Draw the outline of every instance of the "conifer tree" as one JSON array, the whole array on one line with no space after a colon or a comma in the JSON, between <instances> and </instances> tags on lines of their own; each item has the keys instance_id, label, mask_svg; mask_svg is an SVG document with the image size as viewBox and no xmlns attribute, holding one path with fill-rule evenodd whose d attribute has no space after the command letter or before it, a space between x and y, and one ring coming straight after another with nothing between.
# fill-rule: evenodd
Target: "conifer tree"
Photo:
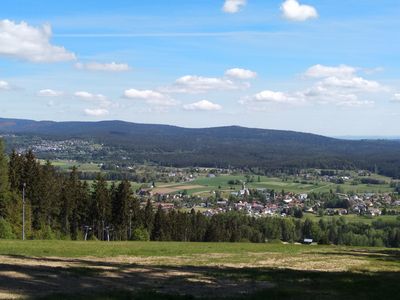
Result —
<instances>
[{"instance_id":1,"label":"conifer tree","mask_svg":"<svg viewBox=\"0 0 400 300\"><path fill-rule=\"evenodd\" d=\"M96 179L93 184L92 203L93 223L95 227L97 233L97 237L102 240L104 239L106 226L108 226L111 218L111 201L109 192L107 187L107 183L104 177L99 173Z\"/></svg>"},{"instance_id":2,"label":"conifer tree","mask_svg":"<svg viewBox=\"0 0 400 300\"><path fill-rule=\"evenodd\" d=\"M2 140L0 140L0 217L6 217L6 212L9 199L9 186L8 175L7 160L6 156L4 152L4 148Z\"/></svg>"}]
</instances>

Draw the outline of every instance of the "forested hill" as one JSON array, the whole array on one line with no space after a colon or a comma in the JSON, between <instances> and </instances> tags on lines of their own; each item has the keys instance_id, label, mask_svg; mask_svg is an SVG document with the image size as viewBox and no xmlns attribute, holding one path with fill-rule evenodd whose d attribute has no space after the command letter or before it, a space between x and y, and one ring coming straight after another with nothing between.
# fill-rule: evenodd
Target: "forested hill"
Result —
<instances>
[{"instance_id":1,"label":"forested hill","mask_svg":"<svg viewBox=\"0 0 400 300\"><path fill-rule=\"evenodd\" d=\"M141 124L118 121L84 122L65 122L37 121L0 118L0 133L8 133L32 135L54 139L77 138L85 139L90 138L110 146L119 147L129 150L138 161L151 161L165 165L183 166L236 167L258 167L264 169L315 167L328 168L342 168L355 167L369 169L377 167L381 173L394 177L400 177L400 141L368 140L355 141L336 139L312 134L277 130L256 129L233 126L212 128L193 129L164 125Z\"/></svg>"}]
</instances>

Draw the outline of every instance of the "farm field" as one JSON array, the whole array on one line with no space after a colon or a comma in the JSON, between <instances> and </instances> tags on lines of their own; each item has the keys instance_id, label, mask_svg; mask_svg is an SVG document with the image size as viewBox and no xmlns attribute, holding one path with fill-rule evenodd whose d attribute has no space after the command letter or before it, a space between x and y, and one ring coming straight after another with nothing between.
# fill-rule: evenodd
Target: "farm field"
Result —
<instances>
[{"instance_id":1,"label":"farm field","mask_svg":"<svg viewBox=\"0 0 400 300\"><path fill-rule=\"evenodd\" d=\"M324 216L320 217L314 214L310 213L305 213L303 218L308 218L312 220L317 222L321 219L329 221L330 220L334 219L343 218L350 223L355 223L359 222L367 224L371 224L375 221L380 220L387 222L393 222L397 220L400 216L392 215L384 215L375 217L371 217L363 216L352 214L340 216Z\"/></svg>"},{"instance_id":2,"label":"farm field","mask_svg":"<svg viewBox=\"0 0 400 300\"><path fill-rule=\"evenodd\" d=\"M371 192L391 192L394 190L388 184L376 185L370 185L364 184L352 185L349 183L339 185L328 182L317 182L304 184L291 181L283 181L279 178L260 176L260 181L258 181L258 177L254 176L256 181L245 184L249 188L265 188L277 191L285 190L287 192L301 193L320 192L328 192L331 190L335 191L338 186L340 187L341 191L345 193L350 192L360 193ZM245 181L245 176L234 176L222 175L211 178L207 177L200 177L190 182L184 183L180 183L166 184L160 183L156 185L165 189L170 189L174 192L181 192L186 189L189 194L198 194L196 195L206 194L212 191L219 190L228 193L232 191L240 189L242 185L230 185L227 183L231 180ZM391 179L381 176L380 179L385 178L388 183Z\"/></svg>"},{"instance_id":3,"label":"farm field","mask_svg":"<svg viewBox=\"0 0 400 300\"><path fill-rule=\"evenodd\" d=\"M71 299L192 299L196 298L213 299L380 299L398 294L400 290L398 283L400 272L400 249L327 246L309 246L288 244L210 243L144 242L110 242L34 241L4 241L0 242L0 298Z\"/></svg>"},{"instance_id":4,"label":"farm field","mask_svg":"<svg viewBox=\"0 0 400 300\"><path fill-rule=\"evenodd\" d=\"M76 161L72 160L52 160L51 163L54 167L58 168L63 171L65 171L69 170L73 167L75 166L80 172L100 172L101 170L99 164L93 163L80 163ZM45 164L46 162L47 161L41 160L40 159L41 164Z\"/></svg>"}]
</instances>

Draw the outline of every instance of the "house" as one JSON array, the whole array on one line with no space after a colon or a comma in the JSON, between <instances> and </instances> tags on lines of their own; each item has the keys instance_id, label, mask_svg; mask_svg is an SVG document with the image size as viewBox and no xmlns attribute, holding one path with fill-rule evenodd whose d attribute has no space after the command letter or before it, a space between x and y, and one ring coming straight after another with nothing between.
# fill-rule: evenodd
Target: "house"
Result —
<instances>
[{"instance_id":1,"label":"house","mask_svg":"<svg viewBox=\"0 0 400 300\"><path fill-rule=\"evenodd\" d=\"M371 208L367 210L365 214L369 216L373 216L372 217L376 216L380 216L382 214L381 210L375 208Z\"/></svg>"}]
</instances>

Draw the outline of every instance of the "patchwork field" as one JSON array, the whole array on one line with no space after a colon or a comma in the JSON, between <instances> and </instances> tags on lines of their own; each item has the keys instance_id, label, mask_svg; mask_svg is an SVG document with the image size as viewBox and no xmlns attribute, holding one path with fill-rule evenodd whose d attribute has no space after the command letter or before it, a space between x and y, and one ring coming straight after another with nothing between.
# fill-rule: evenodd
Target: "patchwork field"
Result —
<instances>
[{"instance_id":1,"label":"patchwork field","mask_svg":"<svg viewBox=\"0 0 400 300\"><path fill-rule=\"evenodd\" d=\"M343 193L352 192L362 193L367 192L391 192L395 190L387 184L377 185L358 184L354 185L347 183L338 185L333 183L320 181L321 182L316 182L300 183L288 180L289 181L283 181L279 178L260 176L258 182L258 177L255 175L255 181L246 184L247 187L252 188L266 188L271 190L280 191L284 190L287 192L301 193L320 192L328 192L332 189L334 192L338 186ZM242 185L231 185L227 183L230 181L246 181L245 176L229 176L224 175L211 178L207 177L200 177L193 181L185 183L178 183L166 184L160 183L157 185L165 191L172 193L177 192L181 192L185 190L190 194L195 194L197 195L206 194L216 190L228 193L240 189ZM379 179L384 179L389 183L391 179L380 176ZM160 192L157 188L156 192Z\"/></svg>"},{"instance_id":2,"label":"patchwork field","mask_svg":"<svg viewBox=\"0 0 400 300\"><path fill-rule=\"evenodd\" d=\"M398 280L400 273L400 249L289 245L280 244L216 243L118 242L112 243L94 242L46 241L0 241L0 299L17 298L54 299L191 299L196 298L215 299L380 299L397 295L400 291Z\"/></svg>"}]
</instances>

